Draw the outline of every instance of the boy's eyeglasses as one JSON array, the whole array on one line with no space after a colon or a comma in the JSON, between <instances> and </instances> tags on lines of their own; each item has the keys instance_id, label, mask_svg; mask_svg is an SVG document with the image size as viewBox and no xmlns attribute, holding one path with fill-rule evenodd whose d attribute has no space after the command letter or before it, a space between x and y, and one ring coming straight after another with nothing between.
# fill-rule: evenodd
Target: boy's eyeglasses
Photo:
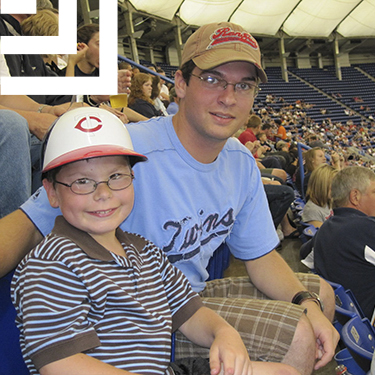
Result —
<instances>
[{"instance_id":1,"label":"boy's eyeglasses","mask_svg":"<svg viewBox=\"0 0 375 375\"><path fill-rule=\"evenodd\" d=\"M223 79L207 74L203 73L200 75L196 75L191 72L191 75L201 80L204 87L208 89L221 90L225 90L229 84L230 85L234 86L234 91L239 94L246 96L252 96L255 98L258 94L260 90L259 86L252 82L244 81L239 82L235 83L230 83Z\"/></svg>"},{"instance_id":2,"label":"boy's eyeglasses","mask_svg":"<svg viewBox=\"0 0 375 375\"><path fill-rule=\"evenodd\" d=\"M101 181L97 182L94 180L86 178L77 179L70 184L62 183L64 182L55 181L55 182L64 186L69 187L72 192L79 195L86 195L94 192L99 184L104 183L112 190L115 191L123 190L127 188L132 184L132 180L135 178L133 173L129 174L115 174L109 177L108 181Z\"/></svg>"}]
</instances>

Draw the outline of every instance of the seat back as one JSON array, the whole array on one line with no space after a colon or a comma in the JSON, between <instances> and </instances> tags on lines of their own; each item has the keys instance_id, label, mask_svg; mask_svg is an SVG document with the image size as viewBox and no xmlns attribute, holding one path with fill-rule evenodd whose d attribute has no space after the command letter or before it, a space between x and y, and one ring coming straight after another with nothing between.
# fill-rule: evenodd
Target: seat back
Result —
<instances>
[{"instance_id":1,"label":"seat back","mask_svg":"<svg viewBox=\"0 0 375 375\"><path fill-rule=\"evenodd\" d=\"M345 365L349 373L355 375L366 375L366 372L362 370L362 368L358 365L349 352L347 348L345 348L336 353L334 357L335 360L338 366L342 364Z\"/></svg>"},{"instance_id":2,"label":"seat back","mask_svg":"<svg viewBox=\"0 0 375 375\"><path fill-rule=\"evenodd\" d=\"M338 285L335 289L334 287L336 307L335 309L336 315L337 320L343 325L349 320L357 315L361 319L365 317L365 316L355 297L350 289L345 290L342 285Z\"/></svg>"},{"instance_id":3,"label":"seat back","mask_svg":"<svg viewBox=\"0 0 375 375\"><path fill-rule=\"evenodd\" d=\"M207 267L207 272L209 273L209 277L206 281L223 278L224 272L229 265L230 257L230 251L228 247L225 242L216 249Z\"/></svg>"},{"instance_id":4,"label":"seat back","mask_svg":"<svg viewBox=\"0 0 375 375\"><path fill-rule=\"evenodd\" d=\"M16 312L11 301L10 294L10 285L13 274L13 272L11 272L0 279L0 357L0 371L1 375L29 375L29 373L23 359L20 348L19 339L19 331L15 324Z\"/></svg>"},{"instance_id":5,"label":"seat back","mask_svg":"<svg viewBox=\"0 0 375 375\"><path fill-rule=\"evenodd\" d=\"M348 321L342 328L341 337L349 352L353 358L357 363L366 373L370 370L371 362L375 346L375 331L367 317L362 319L357 315Z\"/></svg>"},{"instance_id":6,"label":"seat back","mask_svg":"<svg viewBox=\"0 0 375 375\"><path fill-rule=\"evenodd\" d=\"M305 225L305 226L302 231L302 233L300 236L302 243L306 243L308 241L312 238L313 238L315 234L319 228L317 228L314 226L308 223L306 227L306 223L300 222L301 225Z\"/></svg>"}]
</instances>

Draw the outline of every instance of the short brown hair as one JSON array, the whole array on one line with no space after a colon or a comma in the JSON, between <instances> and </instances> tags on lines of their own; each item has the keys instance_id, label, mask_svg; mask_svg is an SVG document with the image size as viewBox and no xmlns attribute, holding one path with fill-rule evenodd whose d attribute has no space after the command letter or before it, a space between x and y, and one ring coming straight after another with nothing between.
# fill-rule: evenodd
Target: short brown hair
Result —
<instances>
[{"instance_id":1,"label":"short brown hair","mask_svg":"<svg viewBox=\"0 0 375 375\"><path fill-rule=\"evenodd\" d=\"M77 43L83 43L88 44L89 42L95 34L99 32L99 25L97 24L87 24L89 25L84 25L77 29Z\"/></svg>"},{"instance_id":2,"label":"short brown hair","mask_svg":"<svg viewBox=\"0 0 375 375\"><path fill-rule=\"evenodd\" d=\"M246 126L248 127L246 128L257 128L261 125L262 121L260 117L254 114L253 114L249 116Z\"/></svg>"}]
</instances>

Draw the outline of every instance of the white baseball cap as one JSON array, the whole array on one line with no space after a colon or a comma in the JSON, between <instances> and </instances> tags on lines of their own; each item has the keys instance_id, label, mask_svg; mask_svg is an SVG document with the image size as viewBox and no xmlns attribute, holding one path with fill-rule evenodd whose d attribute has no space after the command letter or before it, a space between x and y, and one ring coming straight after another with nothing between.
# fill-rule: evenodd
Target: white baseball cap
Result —
<instances>
[{"instance_id":1,"label":"white baseball cap","mask_svg":"<svg viewBox=\"0 0 375 375\"><path fill-rule=\"evenodd\" d=\"M67 112L57 119L50 129L45 139L44 150L43 173L57 167L76 161L97 157L123 155L128 156L130 161L131 166L140 161L146 161L147 157L134 151L130 136L126 128L120 119L113 114L106 110L92 107L82 107Z\"/></svg>"}]
</instances>

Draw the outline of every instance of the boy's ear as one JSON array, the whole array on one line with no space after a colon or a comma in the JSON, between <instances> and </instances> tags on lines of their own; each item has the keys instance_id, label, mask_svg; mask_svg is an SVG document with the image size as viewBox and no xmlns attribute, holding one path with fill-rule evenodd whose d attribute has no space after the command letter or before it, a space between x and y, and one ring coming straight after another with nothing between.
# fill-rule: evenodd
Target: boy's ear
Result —
<instances>
[{"instance_id":1,"label":"boy's ear","mask_svg":"<svg viewBox=\"0 0 375 375\"><path fill-rule=\"evenodd\" d=\"M42 183L47 193L48 198L49 202L52 207L57 208L59 207L59 204L55 188L54 189L53 183L47 180L48 179L43 179Z\"/></svg>"}]
</instances>

